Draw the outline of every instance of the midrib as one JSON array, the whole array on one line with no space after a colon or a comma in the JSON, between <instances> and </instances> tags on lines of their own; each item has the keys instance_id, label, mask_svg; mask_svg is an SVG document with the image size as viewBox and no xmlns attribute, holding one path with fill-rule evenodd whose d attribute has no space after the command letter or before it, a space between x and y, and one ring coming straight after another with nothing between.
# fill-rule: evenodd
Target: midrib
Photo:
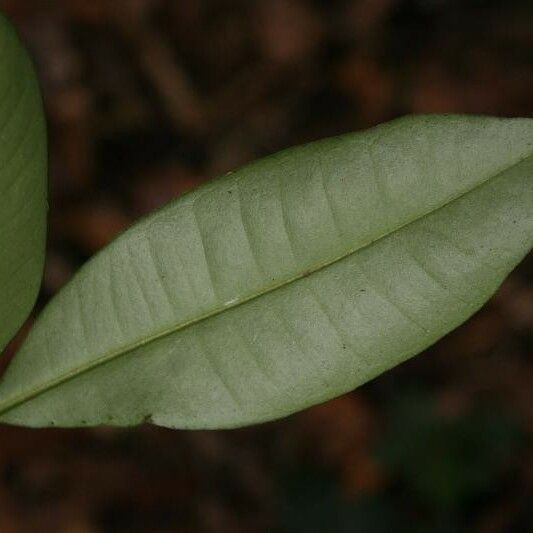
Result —
<instances>
[{"instance_id":1,"label":"midrib","mask_svg":"<svg viewBox=\"0 0 533 533\"><path fill-rule=\"evenodd\" d=\"M529 154L513 164L488 177L471 188L453 197L441 205L424 213L388 232L374 239L332 259L314 266L294 276L272 285L259 292L250 295L230 305L222 306L191 320L161 331L129 345L105 354L84 365L79 366L59 376L55 379L47 381L40 386L0 402L0 416L48 391L57 387L83 374L108 363L118 358L163 338L178 332L275 291L322 270L359 252L425 218L430 216L466 196L475 192L533 156Z\"/></svg>"}]
</instances>

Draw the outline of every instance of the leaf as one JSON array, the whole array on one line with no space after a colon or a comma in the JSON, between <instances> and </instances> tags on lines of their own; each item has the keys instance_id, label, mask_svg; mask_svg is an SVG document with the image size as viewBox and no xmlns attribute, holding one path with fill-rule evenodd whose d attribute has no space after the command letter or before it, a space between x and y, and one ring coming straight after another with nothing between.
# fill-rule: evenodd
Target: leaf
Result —
<instances>
[{"instance_id":1,"label":"leaf","mask_svg":"<svg viewBox=\"0 0 533 533\"><path fill-rule=\"evenodd\" d=\"M130 425L146 421L175 428L216 428L240 426L278 418L348 391L423 350L475 313L533 245L533 120L450 116L420 116L401 119L362 133L346 135L290 149L247 166L182 197L138 223L90 261L47 307L7 372L0 387L0 420L13 424L70 426L103 424Z\"/></svg>"},{"instance_id":2,"label":"leaf","mask_svg":"<svg viewBox=\"0 0 533 533\"><path fill-rule=\"evenodd\" d=\"M32 65L15 32L0 14L0 352L28 315L34 304L40 285L44 260L44 252L46 228L46 145L45 128L39 91Z\"/></svg>"}]
</instances>

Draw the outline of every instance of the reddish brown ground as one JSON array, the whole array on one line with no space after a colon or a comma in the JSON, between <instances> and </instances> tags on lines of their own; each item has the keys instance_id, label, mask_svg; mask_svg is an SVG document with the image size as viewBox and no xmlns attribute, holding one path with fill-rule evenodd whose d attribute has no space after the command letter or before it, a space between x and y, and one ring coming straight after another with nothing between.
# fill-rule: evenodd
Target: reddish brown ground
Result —
<instances>
[{"instance_id":1,"label":"reddish brown ground","mask_svg":"<svg viewBox=\"0 0 533 533\"><path fill-rule=\"evenodd\" d=\"M410 112L462 112L533 116L533 8L530 1L436 0L211 1L203 0L0 0L0 8L11 16L31 50L40 74L49 118L51 211L48 260L39 310L84 261L137 218L205 180L289 145L361 128ZM0 532L247 532L254 531L395 532L432 531L527 532L531 526L533 493L533 260L531 256L510 278L495 298L471 321L430 350L353 393L280 422L233 432L179 432L147 427L137 429L35 430L0 427Z\"/></svg>"}]
</instances>

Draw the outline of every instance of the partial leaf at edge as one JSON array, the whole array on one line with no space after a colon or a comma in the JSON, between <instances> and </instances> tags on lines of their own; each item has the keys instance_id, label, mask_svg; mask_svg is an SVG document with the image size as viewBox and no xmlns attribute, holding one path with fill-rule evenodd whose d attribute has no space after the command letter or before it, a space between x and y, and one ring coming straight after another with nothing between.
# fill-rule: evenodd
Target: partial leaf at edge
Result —
<instances>
[{"instance_id":1,"label":"partial leaf at edge","mask_svg":"<svg viewBox=\"0 0 533 533\"><path fill-rule=\"evenodd\" d=\"M40 286L44 259L46 224L46 142L44 121L39 89L31 62L12 27L0 13L0 352L27 317L34 303Z\"/></svg>"},{"instance_id":2,"label":"partial leaf at edge","mask_svg":"<svg viewBox=\"0 0 533 533\"><path fill-rule=\"evenodd\" d=\"M233 427L277 418L351 390L427 347L473 314L492 294L533 245L533 120L453 116L420 116L401 119L361 133L346 135L291 149L256 162L184 196L138 223L90 261L46 308L0 385L0 419L5 422L35 426L54 425L135 424L148 421L168 427L199 428Z\"/></svg>"}]
</instances>

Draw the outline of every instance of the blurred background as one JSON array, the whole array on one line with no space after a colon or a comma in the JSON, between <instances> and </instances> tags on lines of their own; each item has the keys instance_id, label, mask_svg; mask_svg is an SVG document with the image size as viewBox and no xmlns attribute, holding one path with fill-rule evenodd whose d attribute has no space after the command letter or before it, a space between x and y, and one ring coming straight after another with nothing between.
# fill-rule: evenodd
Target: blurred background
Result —
<instances>
[{"instance_id":1,"label":"blurred background","mask_svg":"<svg viewBox=\"0 0 533 533\"><path fill-rule=\"evenodd\" d=\"M533 117L533 3L529 0L225 0L0 0L0 7L14 22L31 52L40 75L49 123L50 151L50 230L46 273L37 311L66 283L81 264L136 219L204 181L287 146L371 126L406 113L461 112ZM0 532L320 532L528 532L533 520L533 257L528 257L489 304L470 321L423 354L352 393L279 422L242 430L215 432L172 431L148 426L130 429L36 430L0 427ZM31 323L31 319L1 362L5 363Z\"/></svg>"}]
</instances>

